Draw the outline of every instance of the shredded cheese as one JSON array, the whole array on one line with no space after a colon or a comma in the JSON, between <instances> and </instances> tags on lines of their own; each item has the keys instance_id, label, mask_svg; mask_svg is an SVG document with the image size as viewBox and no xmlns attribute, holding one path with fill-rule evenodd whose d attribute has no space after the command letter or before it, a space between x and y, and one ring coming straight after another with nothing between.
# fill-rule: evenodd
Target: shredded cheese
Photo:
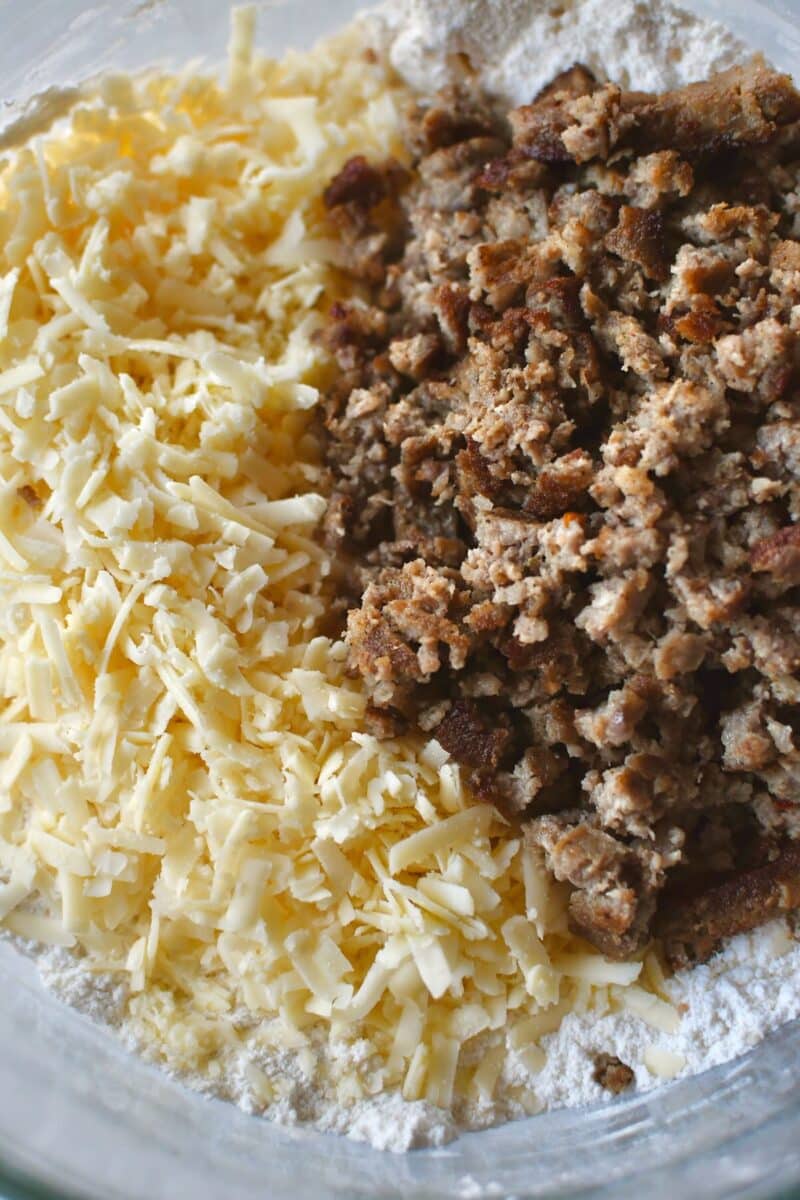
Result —
<instances>
[{"instance_id":1,"label":"shredded cheese","mask_svg":"<svg viewBox=\"0 0 800 1200\"><path fill-rule=\"evenodd\" d=\"M380 743L362 732L365 696L345 671L345 647L319 634L330 564L312 535L326 503L311 412L332 371L315 334L325 305L347 290L321 216L320 192L350 153L400 154L397 89L351 33L278 64L253 54L251 14L235 17L228 84L193 74L109 79L75 101L65 129L4 153L0 179L0 922L20 937L80 950L92 970L116 972L129 980L127 1022L135 1037L175 1069L202 1071L233 1042L250 1038L302 1055L315 1029L366 1043L382 1064L379 1085L447 1107L460 1095L490 1098L502 1073L507 1033L534 1075L543 1061L535 1043L595 988L632 983L641 965L610 964L569 937L562 891L489 806L474 805L456 767L438 744L404 739ZM352 1062L333 1081L342 1101L365 1095L367 1079ZM637 989L628 1007L665 1028L666 1004ZM281 1093L281 1082L252 1067L253 1088L266 1107ZM462 1062L461 1049L478 1037L485 1047L476 1070ZM527 1112L538 1106L532 1090L521 1097Z\"/></svg>"},{"instance_id":2,"label":"shredded cheese","mask_svg":"<svg viewBox=\"0 0 800 1200\"><path fill-rule=\"evenodd\" d=\"M639 1017L653 1028L660 1031L671 1034L678 1031L680 1024L680 1016L677 1009L671 1004L647 992L642 987L633 986L626 989L620 993L620 1000L624 1008Z\"/></svg>"},{"instance_id":3,"label":"shredded cheese","mask_svg":"<svg viewBox=\"0 0 800 1200\"><path fill-rule=\"evenodd\" d=\"M652 1074L664 1079L673 1079L681 1072L686 1065L686 1059L681 1055L651 1044L644 1052L643 1059L645 1065Z\"/></svg>"}]
</instances>

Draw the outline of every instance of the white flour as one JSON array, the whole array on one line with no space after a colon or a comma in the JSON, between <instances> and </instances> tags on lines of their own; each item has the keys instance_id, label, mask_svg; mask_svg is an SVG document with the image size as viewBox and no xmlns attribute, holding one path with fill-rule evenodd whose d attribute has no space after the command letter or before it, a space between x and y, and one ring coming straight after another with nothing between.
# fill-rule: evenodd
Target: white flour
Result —
<instances>
[{"instance_id":1,"label":"white flour","mask_svg":"<svg viewBox=\"0 0 800 1200\"><path fill-rule=\"evenodd\" d=\"M389 43L391 61L400 74L416 89L428 92L446 84L453 55L467 55L487 89L516 103L526 103L558 73L580 60L599 76L639 90L661 90L690 82L733 64L747 54L744 44L720 24L703 20L669 3L654 3L646 0L513 0L392 0L379 9L378 34Z\"/></svg>"},{"instance_id":2,"label":"white flour","mask_svg":"<svg viewBox=\"0 0 800 1200\"><path fill-rule=\"evenodd\" d=\"M512 1055L492 1102L447 1114L423 1102L405 1103L396 1092L346 1105L326 1079L338 1058L363 1059L363 1044L315 1042L299 1051L268 1052L248 1038L246 1018L240 1023L241 1049L219 1064L219 1076L184 1079L189 1086L233 1100L247 1111L261 1112L287 1125L304 1122L394 1151L446 1143L464 1129L481 1128L523 1115L533 1107L519 1100L520 1084L534 1089L540 1107L573 1106L600 1100L605 1094L592 1079L592 1060L597 1051L613 1052L634 1069L637 1087L644 1090L662 1082L646 1068L642 1056L654 1045L686 1060L681 1074L695 1073L743 1053L774 1028L800 1014L800 948L778 922L753 935L736 938L709 964L675 977L668 986L674 1003L687 1007L678 1033L659 1034L632 1015L568 1016L557 1033L544 1040L548 1062L534 1077ZM486 61L481 77L488 88L517 102L529 100L554 74L581 59L598 73L644 90L675 86L731 64L745 49L729 32L666 4L653 5L635 0L579 0L533 4L525 0L405 0L384 11L378 21L381 36L391 42L391 57L398 70L413 86L427 91L446 82L449 55L468 54L475 64ZM87 973L70 954L56 949L37 956L43 981L60 997L95 1020L113 1027L135 1049L135 1039L124 1021L125 986ZM380 1089L380 1064L365 1064L367 1077L374 1071L374 1091ZM279 1099L264 1103L274 1081L282 1081Z\"/></svg>"},{"instance_id":3,"label":"white flour","mask_svg":"<svg viewBox=\"0 0 800 1200\"><path fill-rule=\"evenodd\" d=\"M510 1051L507 1067L491 1103L463 1107L451 1114L424 1102L407 1103L394 1091L352 1105L342 1104L324 1078L342 1057L356 1063L363 1054L363 1043L325 1043L320 1039L300 1051L269 1052L243 1041L242 1048L220 1064L218 1079L203 1076L181 1077L193 1089L234 1101L247 1112L261 1113L285 1125L311 1124L321 1131L340 1133L390 1152L445 1144L464 1130L479 1129L528 1115L517 1097L520 1085L534 1090L540 1108L574 1107L599 1101L609 1096L592 1078L594 1056L600 1052L614 1053L634 1070L637 1090L648 1090L663 1083L642 1061L647 1050L654 1046L685 1059L680 1078L726 1062L748 1050L779 1025L800 1016L800 945L788 935L785 923L777 921L751 934L734 938L707 964L677 975L667 984L670 997L683 1014L680 1030L673 1034L662 1034L628 1013L599 1017L591 1014L566 1016L558 1032L542 1040L548 1058L541 1072L532 1076ZM71 954L58 948L38 955L38 966L44 983L60 998L100 1023L109 1025L133 1049L141 1052L124 1021L126 989L110 979L87 974ZM266 1107L260 1092L264 1079L283 1080L284 1096Z\"/></svg>"},{"instance_id":4,"label":"white flour","mask_svg":"<svg viewBox=\"0 0 800 1200\"><path fill-rule=\"evenodd\" d=\"M559 1107L590 1103L608 1095L592 1080L591 1061L597 1052L614 1053L634 1070L637 1090L646 1090L664 1082L649 1071L641 1058L652 1045L682 1057L686 1062L678 1077L688 1076L724 1063L750 1049L770 1031L800 1015L800 945L788 936L784 922L775 922L751 934L735 937L708 963L677 975L667 984L672 1001L684 1014L677 1034L661 1034L628 1013L603 1017L568 1015L557 1033L542 1042L548 1053L547 1063L533 1085L546 1107Z\"/></svg>"}]
</instances>

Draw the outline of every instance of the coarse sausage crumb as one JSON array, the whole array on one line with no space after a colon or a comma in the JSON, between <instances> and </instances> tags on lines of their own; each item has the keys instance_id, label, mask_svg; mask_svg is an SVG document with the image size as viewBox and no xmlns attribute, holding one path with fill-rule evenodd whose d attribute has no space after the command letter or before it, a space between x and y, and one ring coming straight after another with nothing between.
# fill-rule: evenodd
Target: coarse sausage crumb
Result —
<instances>
[{"instance_id":1,"label":"coarse sausage crumb","mask_svg":"<svg viewBox=\"0 0 800 1200\"><path fill-rule=\"evenodd\" d=\"M605 1053L600 1053L594 1058L593 1073L593 1080L603 1088L615 1094L620 1094L633 1084L635 1078L633 1069L616 1056Z\"/></svg>"},{"instance_id":2,"label":"coarse sausage crumb","mask_svg":"<svg viewBox=\"0 0 800 1200\"><path fill-rule=\"evenodd\" d=\"M364 283L362 299L332 308L324 340L341 368L323 400L331 499L323 533L339 564L350 667L368 688L370 728L383 737L414 726L448 750L480 798L498 805L569 890L569 925L611 957L629 957L660 930L676 960L704 957L725 937L800 902L793 838L800 829L800 347L800 244L796 237L800 166L791 131L800 118L800 97L787 78L757 60L663 96L628 91L576 64L523 107L505 113L469 83L416 107L408 122L409 169L351 158L323 198L344 267ZM627 1067L609 1062L603 1078L619 1080Z\"/></svg>"}]
</instances>

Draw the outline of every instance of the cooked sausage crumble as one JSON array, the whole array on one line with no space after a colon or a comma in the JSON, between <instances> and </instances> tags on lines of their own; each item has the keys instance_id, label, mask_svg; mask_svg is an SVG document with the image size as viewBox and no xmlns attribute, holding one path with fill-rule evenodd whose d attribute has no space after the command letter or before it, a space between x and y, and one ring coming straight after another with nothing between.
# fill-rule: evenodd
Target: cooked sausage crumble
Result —
<instances>
[{"instance_id":1,"label":"cooked sausage crumble","mask_svg":"<svg viewBox=\"0 0 800 1200\"><path fill-rule=\"evenodd\" d=\"M557 878L571 883L571 927L612 957L628 957L661 929L675 963L707 956L720 940L800 901L800 856L794 848L800 796L800 402L797 334L800 306L800 97L789 81L757 60L705 82L659 96L627 92L576 65L529 104L508 113L467 86L418 107L409 120L410 169L353 158L324 196L346 268L364 282L364 300L334 307L325 336L341 367L324 409L332 492L324 533L340 562L350 664L369 686L373 729L381 735L414 726L437 739L464 768L475 792L521 823Z\"/></svg>"}]
</instances>

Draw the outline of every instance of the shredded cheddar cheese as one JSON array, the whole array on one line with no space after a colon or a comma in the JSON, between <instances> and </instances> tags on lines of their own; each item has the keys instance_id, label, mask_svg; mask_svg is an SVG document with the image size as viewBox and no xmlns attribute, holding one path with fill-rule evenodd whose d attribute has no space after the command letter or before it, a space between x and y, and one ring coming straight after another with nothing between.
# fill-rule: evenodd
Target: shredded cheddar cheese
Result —
<instances>
[{"instance_id":1,"label":"shredded cheddar cheese","mask_svg":"<svg viewBox=\"0 0 800 1200\"><path fill-rule=\"evenodd\" d=\"M73 948L88 968L128 979L127 1025L139 1042L175 1069L198 1071L246 1040L302 1053L313 1033L365 1043L371 1052L325 1080L344 1102L387 1087L447 1107L459 1097L491 1098L506 1057L516 1052L534 1075L544 1060L535 1043L574 1008L625 1006L659 1028L672 1028L669 1006L638 985L641 964L609 964L567 935L563 892L490 808L473 804L455 766L436 742L378 741L363 732L364 696L345 670L345 647L320 634L329 564L313 533L326 501L311 413L331 370L315 337L320 310L344 289L318 197L349 153L399 154L398 90L350 34L279 63L254 56L247 12L236 19L227 85L193 73L107 79L76 102L63 128L4 154L0 177L0 921L22 938ZM281 1082L252 1067L251 1084L266 1108L280 1094ZM477 1064L460 1052L477 1037L485 1047ZM520 1084L526 1112L536 1108L534 1095Z\"/></svg>"}]
</instances>

